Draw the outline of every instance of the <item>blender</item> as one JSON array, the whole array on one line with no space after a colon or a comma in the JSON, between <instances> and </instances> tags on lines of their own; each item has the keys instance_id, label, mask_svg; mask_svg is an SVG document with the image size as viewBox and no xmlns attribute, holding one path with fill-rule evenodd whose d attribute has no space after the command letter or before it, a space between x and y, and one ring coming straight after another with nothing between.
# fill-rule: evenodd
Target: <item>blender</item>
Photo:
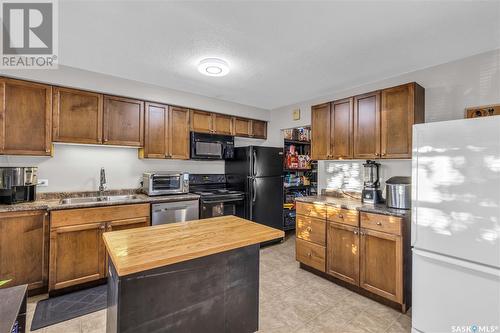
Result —
<instances>
[{"instance_id":1,"label":"blender","mask_svg":"<svg viewBox=\"0 0 500 333\"><path fill-rule=\"evenodd\" d=\"M380 164L376 162L371 160L367 160L363 165L364 169L364 180L362 194L362 202L374 204L383 202L382 194L379 188L380 185L379 180L379 168Z\"/></svg>"}]
</instances>

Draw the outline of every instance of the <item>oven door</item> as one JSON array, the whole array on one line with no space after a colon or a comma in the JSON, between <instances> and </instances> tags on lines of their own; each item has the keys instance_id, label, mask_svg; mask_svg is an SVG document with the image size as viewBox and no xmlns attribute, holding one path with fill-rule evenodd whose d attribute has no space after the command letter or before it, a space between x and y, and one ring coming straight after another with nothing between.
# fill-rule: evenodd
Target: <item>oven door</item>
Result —
<instances>
[{"instance_id":1,"label":"oven door","mask_svg":"<svg viewBox=\"0 0 500 333\"><path fill-rule=\"evenodd\" d=\"M244 218L244 198L238 197L240 198L214 199L202 199L200 206L200 219L221 216L229 215L233 215Z\"/></svg>"}]
</instances>

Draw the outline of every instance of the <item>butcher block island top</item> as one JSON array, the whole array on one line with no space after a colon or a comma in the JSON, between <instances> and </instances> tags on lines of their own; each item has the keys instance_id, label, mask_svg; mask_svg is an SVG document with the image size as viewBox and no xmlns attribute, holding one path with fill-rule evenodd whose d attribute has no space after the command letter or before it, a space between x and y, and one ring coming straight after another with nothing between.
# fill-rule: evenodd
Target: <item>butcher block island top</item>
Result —
<instances>
[{"instance_id":1,"label":"butcher block island top","mask_svg":"<svg viewBox=\"0 0 500 333\"><path fill-rule=\"evenodd\" d=\"M104 233L103 237L107 250L119 276L123 276L139 272L211 255L284 237L283 231L269 227L241 218L233 216L224 216L212 218L176 223Z\"/></svg>"}]
</instances>

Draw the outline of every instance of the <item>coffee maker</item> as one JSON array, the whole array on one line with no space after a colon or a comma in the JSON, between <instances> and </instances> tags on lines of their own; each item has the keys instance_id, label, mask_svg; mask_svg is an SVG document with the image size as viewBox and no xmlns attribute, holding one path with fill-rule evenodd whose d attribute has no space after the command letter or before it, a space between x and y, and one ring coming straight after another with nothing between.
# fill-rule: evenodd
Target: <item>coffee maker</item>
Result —
<instances>
[{"instance_id":1,"label":"coffee maker","mask_svg":"<svg viewBox=\"0 0 500 333\"><path fill-rule=\"evenodd\" d=\"M362 202L374 204L383 202L382 193L379 188L380 184L379 179L379 168L380 164L376 162L371 160L367 160L363 165L364 169L364 174L363 178L364 180L362 194Z\"/></svg>"},{"instance_id":2,"label":"coffee maker","mask_svg":"<svg viewBox=\"0 0 500 333\"><path fill-rule=\"evenodd\" d=\"M34 201L36 197L37 173L37 167L0 167L0 204L12 204L30 201Z\"/></svg>"}]
</instances>

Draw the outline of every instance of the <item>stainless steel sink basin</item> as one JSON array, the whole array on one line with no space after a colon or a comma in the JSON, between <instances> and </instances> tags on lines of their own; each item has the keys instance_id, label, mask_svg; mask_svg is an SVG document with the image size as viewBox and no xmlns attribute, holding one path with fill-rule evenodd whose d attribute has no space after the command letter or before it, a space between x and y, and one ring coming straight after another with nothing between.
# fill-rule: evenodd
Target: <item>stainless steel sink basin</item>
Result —
<instances>
[{"instance_id":1,"label":"stainless steel sink basin","mask_svg":"<svg viewBox=\"0 0 500 333\"><path fill-rule=\"evenodd\" d=\"M109 196L89 197L67 198L62 199L60 200L60 204L73 204L84 203L101 202L105 201L107 202L122 201L127 200L136 199L139 197L136 195L115 195L113 196Z\"/></svg>"}]
</instances>

